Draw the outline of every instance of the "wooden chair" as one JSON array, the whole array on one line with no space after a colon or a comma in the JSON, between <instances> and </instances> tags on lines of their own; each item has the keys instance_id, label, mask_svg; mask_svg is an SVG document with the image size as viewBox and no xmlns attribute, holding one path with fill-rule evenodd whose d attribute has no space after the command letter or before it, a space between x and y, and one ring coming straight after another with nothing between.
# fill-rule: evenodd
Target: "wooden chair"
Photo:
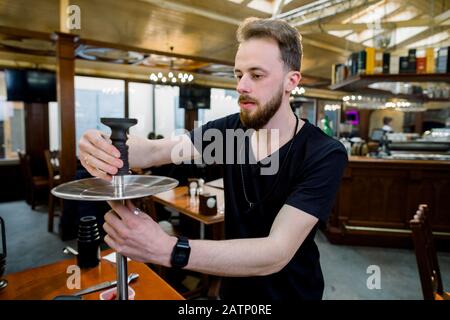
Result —
<instances>
[{"instance_id":1,"label":"wooden chair","mask_svg":"<svg viewBox=\"0 0 450 320\"><path fill-rule=\"evenodd\" d=\"M60 158L60 152L57 150L52 151L48 150L44 151L48 171L49 179L49 187L48 210L48 232L53 232L54 218L55 197L53 195L50 190L55 187L61 183L61 179L59 174ZM60 198L60 204L62 209L62 202Z\"/></svg>"},{"instance_id":2,"label":"wooden chair","mask_svg":"<svg viewBox=\"0 0 450 320\"><path fill-rule=\"evenodd\" d=\"M435 248L431 225L429 219L428 205L420 204L414 217L410 222L419 272L424 300L450 300L450 295L444 291L439 267L437 254Z\"/></svg>"},{"instance_id":3,"label":"wooden chair","mask_svg":"<svg viewBox=\"0 0 450 320\"><path fill-rule=\"evenodd\" d=\"M31 161L29 155L19 151L18 154L20 162L21 170L25 181L27 192L27 201L31 206L33 211L35 209L36 205L37 198L37 194L39 190L48 189L49 185L49 181L47 177L43 176L33 176L31 168Z\"/></svg>"}]
</instances>

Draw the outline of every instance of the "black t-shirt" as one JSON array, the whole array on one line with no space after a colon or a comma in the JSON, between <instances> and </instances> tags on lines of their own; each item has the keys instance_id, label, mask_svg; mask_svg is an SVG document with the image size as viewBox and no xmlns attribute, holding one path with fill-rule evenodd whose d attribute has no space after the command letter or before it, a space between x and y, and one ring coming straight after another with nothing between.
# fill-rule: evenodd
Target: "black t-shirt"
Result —
<instances>
[{"instance_id":1,"label":"black t-shirt","mask_svg":"<svg viewBox=\"0 0 450 320\"><path fill-rule=\"evenodd\" d=\"M251 152L248 143L241 145L234 140L234 147L230 149L230 141L226 134L239 129L247 131L241 122L238 113L210 122L190 132L190 137L196 148L203 156L206 163L212 160L204 158L206 153L215 155L223 153L225 206L225 239L255 238L268 236L274 219L284 204L290 205L316 217L323 222L327 221L347 160L347 154L343 144L327 136L319 129L304 119L305 123L297 134L271 156L278 154L279 171L275 174L269 175L260 174L268 166L267 162L249 163ZM258 300L322 299L324 283L319 260L319 251L313 239L317 230L317 224L304 241L290 262L279 272L267 276L247 277L225 277L222 282L221 297L227 300ZM242 153L247 160L245 164L230 164L230 159L239 160ZM223 150L219 150L220 143L217 138L210 138L220 132L223 136ZM202 135L211 128L213 135ZM257 203L250 209L249 202ZM213 145L217 148L216 152L211 152ZM243 182L246 188L244 195ZM235 152L230 157L229 152Z\"/></svg>"}]
</instances>

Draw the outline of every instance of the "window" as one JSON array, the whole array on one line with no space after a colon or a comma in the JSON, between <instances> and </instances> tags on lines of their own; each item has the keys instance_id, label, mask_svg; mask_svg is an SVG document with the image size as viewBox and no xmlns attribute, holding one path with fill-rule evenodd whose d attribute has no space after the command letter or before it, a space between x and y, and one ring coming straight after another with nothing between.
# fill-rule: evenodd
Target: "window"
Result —
<instances>
[{"instance_id":1,"label":"window","mask_svg":"<svg viewBox=\"0 0 450 320\"><path fill-rule=\"evenodd\" d=\"M129 117L132 118L138 119L138 124L130 128L130 134L131 134L145 138L147 138L150 132L154 132L153 115L154 111L153 106L153 85L145 83L140 83L130 82L128 87L129 89Z\"/></svg>"},{"instance_id":2,"label":"window","mask_svg":"<svg viewBox=\"0 0 450 320\"><path fill-rule=\"evenodd\" d=\"M17 158L17 150L25 150L25 131L24 106L23 102L18 102L6 101L6 87L4 73L0 71L0 158L12 159Z\"/></svg>"},{"instance_id":3,"label":"window","mask_svg":"<svg viewBox=\"0 0 450 320\"><path fill-rule=\"evenodd\" d=\"M98 129L109 134L111 130L99 122L101 117L124 117L124 80L109 79L79 76L75 76L75 115L76 137L76 144L80 139L82 134L89 129ZM57 103L50 102L49 105L49 141L51 149L60 149L60 142L59 109Z\"/></svg>"},{"instance_id":4,"label":"window","mask_svg":"<svg viewBox=\"0 0 450 320\"><path fill-rule=\"evenodd\" d=\"M100 117L112 117L117 118L124 117L124 91L125 81L122 80L75 76L75 103L76 135L76 142L80 139L82 134L89 129L98 129L109 134L111 130L100 122Z\"/></svg>"},{"instance_id":5,"label":"window","mask_svg":"<svg viewBox=\"0 0 450 320\"><path fill-rule=\"evenodd\" d=\"M184 128L184 109L179 109L179 87L175 86L155 85L155 134L165 137L169 137L177 131L175 130Z\"/></svg>"},{"instance_id":6,"label":"window","mask_svg":"<svg viewBox=\"0 0 450 320\"><path fill-rule=\"evenodd\" d=\"M234 90L228 90L224 89L212 88L211 91L211 105L210 109L199 109L198 116L199 123L204 124L210 121L220 118L224 117L231 114L237 113L240 111L238 103L238 93Z\"/></svg>"},{"instance_id":7,"label":"window","mask_svg":"<svg viewBox=\"0 0 450 320\"><path fill-rule=\"evenodd\" d=\"M59 150L61 149L60 138L60 131L59 122L60 116L59 112L58 103L56 102L50 102L48 106L49 106L49 146L50 150Z\"/></svg>"}]
</instances>

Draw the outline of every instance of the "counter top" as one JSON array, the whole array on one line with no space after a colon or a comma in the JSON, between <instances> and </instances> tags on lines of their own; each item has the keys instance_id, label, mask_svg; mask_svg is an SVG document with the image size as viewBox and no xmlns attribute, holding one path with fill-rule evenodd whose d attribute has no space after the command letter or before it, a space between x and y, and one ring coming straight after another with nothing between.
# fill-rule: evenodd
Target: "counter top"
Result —
<instances>
[{"instance_id":1,"label":"counter top","mask_svg":"<svg viewBox=\"0 0 450 320\"><path fill-rule=\"evenodd\" d=\"M0 166L17 165L20 163L18 158L11 159L7 159L4 158L0 159Z\"/></svg>"},{"instance_id":2,"label":"counter top","mask_svg":"<svg viewBox=\"0 0 450 320\"><path fill-rule=\"evenodd\" d=\"M390 164L388 163L397 164L420 165L420 164L431 165L444 166L448 166L450 165L450 161L438 160L407 160L389 159L375 158L363 156L350 156L349 158L349 162L354 163L380 163Z\"/></svg>"}]
</instances>

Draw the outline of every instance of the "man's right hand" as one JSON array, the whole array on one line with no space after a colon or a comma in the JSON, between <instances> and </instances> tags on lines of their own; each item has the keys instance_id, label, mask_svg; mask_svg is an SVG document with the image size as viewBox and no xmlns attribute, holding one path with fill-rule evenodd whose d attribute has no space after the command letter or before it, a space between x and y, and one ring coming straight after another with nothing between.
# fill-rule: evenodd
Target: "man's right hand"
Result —
<instances>
[{"instance_id":1,"label":"man's right hand","mask_svg":"<svg viewBox=\"0 0 450 320\"><path fill-rule=\"evenodd\" d=\"M111 141L107 135L98 130L87 130L82 136L79 142L79 158L83 166L92 176L101 178L110 181L112 180L112 175L116 174L119 168L123 167L123 162L120 158L120 152L113 146Z\"/></svg>"}]
</instances>

